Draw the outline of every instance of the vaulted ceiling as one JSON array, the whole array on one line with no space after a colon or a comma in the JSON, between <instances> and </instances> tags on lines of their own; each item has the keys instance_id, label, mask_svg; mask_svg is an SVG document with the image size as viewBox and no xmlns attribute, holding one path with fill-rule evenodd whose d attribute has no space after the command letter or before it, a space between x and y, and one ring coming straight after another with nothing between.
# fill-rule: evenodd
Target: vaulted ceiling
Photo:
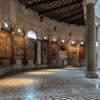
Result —
<instances>
[{"instance_id":1,"label":"vaulted ceiling","mask_svg":"<svg viewBox=\"0 0 100 100\"><path fill-rule=\"evenodd\" d=\"M39 13L40 16L45 16L50 18L50 20L54 19L59 21L60 22L64 22L69 24L84 25L85 25L84 17L83 6L83 0L19 0L21 3L25 5L26 9L29 8L30 8L35 11ZM40 17L41 19L44 17Z\"/></svg>"}]
</instances>

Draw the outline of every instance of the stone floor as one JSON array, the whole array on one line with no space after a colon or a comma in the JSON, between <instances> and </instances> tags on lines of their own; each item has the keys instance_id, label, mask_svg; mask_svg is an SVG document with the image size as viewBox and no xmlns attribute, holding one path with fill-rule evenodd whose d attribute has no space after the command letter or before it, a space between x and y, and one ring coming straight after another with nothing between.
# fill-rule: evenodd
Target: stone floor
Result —
<instances>
[{"instance_id":1,"label":"stone floor","mask_svg":"<svg viewBox=\"0 0 100 100\"><path fill-rule=\"evenodd\" d=\"M84 73L82 69L78 69L74 70L75 69L69 69L66 68L62 69L50 69L38 71L33 71L24 73L11 76L4 79L0 79L0 100L100 100L100 79L91 79L85 78L85 77ZM100 74L100 72L97 73Z\"/></svg>"}]
</instances>

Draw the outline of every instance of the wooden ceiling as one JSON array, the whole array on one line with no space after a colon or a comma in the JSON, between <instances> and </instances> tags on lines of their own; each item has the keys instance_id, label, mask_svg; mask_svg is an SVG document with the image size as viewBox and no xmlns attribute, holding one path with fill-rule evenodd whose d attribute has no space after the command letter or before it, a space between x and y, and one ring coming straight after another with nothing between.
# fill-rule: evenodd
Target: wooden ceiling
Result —
<instances>
[{"instance_id":1,"label":"wooden ceiling","mask_svg":"<svg viewBox=\"0 0 100 100\"><path fill-rule=\"evenodd\" d=\"M50 18L50 20L54 19L59 21L60 22L64 22L69 24L70 26L70 24L83 25L84 27L85 23L84 19L83 4L83 0L17 0L19 1L23 4L25 5L26 9L29 8L30 8L39 13L40 16L45 16ZM42 19L44 17L40 17L42 21Z\"/></svg>"}]
</instances>

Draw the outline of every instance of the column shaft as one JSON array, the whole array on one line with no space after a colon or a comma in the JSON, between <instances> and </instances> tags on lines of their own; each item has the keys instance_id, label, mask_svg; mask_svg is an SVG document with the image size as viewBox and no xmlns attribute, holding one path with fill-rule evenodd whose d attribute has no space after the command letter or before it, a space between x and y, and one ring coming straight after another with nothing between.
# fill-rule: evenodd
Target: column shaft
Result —
<instances>
[{"instance_id":1,"label":"column shaft","mask_svg":"<svg viewBox=\"0 0 100 100\"><path fill-rule=\"evenodd\" d=\"M95 11L94 7L95 5L91 3L92 4L88 4L86 7L86 35L87 33L86 40L86 50L87 60L86 58L87 61L87 65L86 63L87 70L86 77L91 78L98 78L98 75L95 73L96 69L96 33L95 29L96 31L95 27L96 29L95 24L95 18L94 9Z\"/></svg>"},{"instance_id":2,"label":"column shaft","mask_svg":"<svg viewBox=\"0 0 100 100\"><path fill-rule=\"evenodd\" d=\"M96 47L95 49L96 39L95 27L94 12L94 4L88 4L86 8L86 13L87 11L86 16L86 21L87 35L87 70L89 71L93 71L97 69L95 69L96 67Z\"/></svg>"}]
</instances>

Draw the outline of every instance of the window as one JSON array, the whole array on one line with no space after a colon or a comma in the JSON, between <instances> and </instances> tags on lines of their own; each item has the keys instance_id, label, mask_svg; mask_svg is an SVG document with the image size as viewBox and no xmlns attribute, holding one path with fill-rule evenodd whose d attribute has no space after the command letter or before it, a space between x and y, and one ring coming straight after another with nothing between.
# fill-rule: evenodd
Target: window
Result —
<instances>
[{"instance_id":1,"label":"window","mask_svg":"<svg viewBox=\"0 0 100 100\"><path fill-rule=\"evenodd\" d=\"M27 38L30 38L36 40L36 34L32 31L28 31L27 36Z\"/></svg>"}]
</instances>

